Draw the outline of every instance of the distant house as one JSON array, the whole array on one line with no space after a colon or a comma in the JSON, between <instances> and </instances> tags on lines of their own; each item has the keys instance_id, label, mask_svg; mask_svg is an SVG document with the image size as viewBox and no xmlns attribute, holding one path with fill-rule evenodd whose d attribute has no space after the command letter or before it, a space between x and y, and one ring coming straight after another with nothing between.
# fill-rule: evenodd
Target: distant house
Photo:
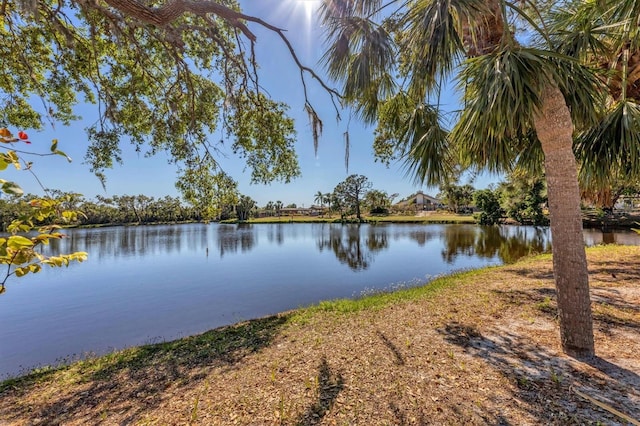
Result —
<instances>
[{"instance_id":1,"label":"distant house","mask_svg":"<svg viewBox=\"0 0 640 426\"><path fill-rule=\"evenodd\" d=\"M422 191L418 191L418 192L407 197L394 205L398 208L403 209L413 208L417 210L435 210L443 207L442 202L436 198L423 193Z\"/></svg>"},{"instance_id":2,"label":"distant house","mask_svg":"<svg viewBox=\"0 0 640 426\"><path fill-rule=\"evenodd\" d=\"M614 206L614 209L618 210L627 211L627 212L636 210L640 208L640 196L635 195L633 196L629 196L621 195Z\"/></svg>"},{"instance_id":3,"label":"distant house","mask_svg":"<svg viewBox=\"0 0 640 426\"><path fill-rule=\"evenodd\" d=\"M318 206L312 205L311 207L307 208L302 207L290 208L285 207L285 208L280 209L280 215L283 216L289 215L290 216L297 215L295 216L300 216L304 215L309 216L316 216L322 213L323 209Z\"/></svg>"},{"instance_id":4,"label":"distant house","mask_svg":"<svg viewBox=\"0 0 640 426\"><path fill-rule=\"evenodd\" d=\"M442 204L440 200L436 198L423 193L422 191L418 191L415 196L415 202L416 206L420 207L424 210L434 210L442 206Z\"/></svg>"}]
</instances>

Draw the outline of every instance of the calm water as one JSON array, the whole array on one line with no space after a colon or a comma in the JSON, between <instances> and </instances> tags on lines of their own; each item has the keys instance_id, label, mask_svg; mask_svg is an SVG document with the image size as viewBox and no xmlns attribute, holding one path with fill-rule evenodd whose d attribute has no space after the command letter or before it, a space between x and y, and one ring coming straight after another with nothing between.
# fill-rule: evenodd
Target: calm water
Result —
<instances>
[{"instance_id":1,"label":"calm water","mask_svg":"<svg viewBox=\"0 0 640 426\"><path fill-rule=\"evenodd\" d=\"M219 326L278 312L328 299L356 296L375 289L386 289L456 270L510 262L531 252L541 252L549 249L549 237L547 228L519 227L480 227L469 225L416 225L404 224L370 225L308 224L239 225L191 224L185 225L126 227L66 231L68 238L52 245L52 250L61 252L88 251L89 261L62 269L48 269L39 274L10 281L5 294L0 296L0 377L17 374L37 365L54 364L90 353L100 353L133 345L171 339L201 332ZM606 243L640 244L640 238L634 233L605 234ZM591 245L603 242L603 234L598 231L585 231L585 241Z\"/></svg>"}]
</instances>

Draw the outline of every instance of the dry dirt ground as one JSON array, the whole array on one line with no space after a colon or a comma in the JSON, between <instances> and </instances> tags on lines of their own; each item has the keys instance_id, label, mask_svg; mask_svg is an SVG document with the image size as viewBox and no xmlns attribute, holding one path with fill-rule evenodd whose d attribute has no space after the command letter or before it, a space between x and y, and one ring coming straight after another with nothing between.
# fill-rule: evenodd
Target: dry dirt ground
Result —
<instances>
[{"instance_id":1,"label":"dry dirt ground","mask_svg":"<svg viewBox=\"0 0 640 426\"><path fill-rule=\"evenodd\" d=\"M411 301L397 301L385 306L346 313L329 310L303 314L293 312L240 324L171 343L147 346L5 384L0 394L0 425L175 425L179 424L226 425L448 425L486 424L495 425L640 424L640 247L596 247L588 251L598 358L586 364L564 356L560 352L550 256L529 259L510 266L457 274L451 279L457 283Z\"/></svg>"}]
</instances>

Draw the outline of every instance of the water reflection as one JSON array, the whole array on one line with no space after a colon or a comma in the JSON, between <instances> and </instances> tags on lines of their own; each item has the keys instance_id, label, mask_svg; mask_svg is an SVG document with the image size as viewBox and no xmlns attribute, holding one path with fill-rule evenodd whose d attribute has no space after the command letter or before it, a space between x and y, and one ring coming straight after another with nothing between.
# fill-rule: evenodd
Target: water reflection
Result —
<instances>
[{"instance_id":1,"label":"water reflection","mask_svg":"<svg viewBox=\"0 0 640 426\"><path fill-rule=\"evenodd\" d=\"M72 230L64 240L53 240L47 253L83 251L92 253L92 259L100 262L113 260L122 257L145 257L153 255L177 255L183 252L197 251L202 253L217 249L220 259L227 255L248 253L258 245L258 234L263 233L270 244L281 246L311 237L316 239L316 248L321 252L328 250L332 252L338 261L355 271L368 269L379 253L389 248L391 241L413 240L421 247L436 241L440 244L442 261L451 264L462 258L496 259L504 263L511 263L524 256L536 253L548 252L551 248L548 228L516 226L434 225L399 225L317 224L310 227L298 224L253 225L249 224L220 224L212 227L208 225L119 227L100 229ZM604 243L637 244L640 236L632 233L585 230L585 241L587 245Z\"/></svg>"},{"instance_id":2,"label":"water reflection","mask_svg":"<svg viewBox=\"0 0 640 426\"><path fill-rule=\"evenodd\" d=\"M521 258L531 254L547 252L551 249L549 237L549 232L547 228L524 227L502 227L492 226L464 227L447 227L442 237L443 246L442 257L448 263L453 263L458 256L477 257L489 259L496 258L505 263L512 263Z\"/></svg>"},{"instance_id":3,"label":"water reflection","mask_svg":"<svg viewBox=\"0 0 640 426\"><path fill-rule=\"evenodd\" d=\"M223 225L217 226L217 240L220 258L224 257L225 254L236 253L239 251L245 253L253 249L256 243L256 233L254 232L253 225L248 224L228 225Z\"/></svg>"},{"instance_id":4,"label":"water reflection","mask_svg":"<svg viewBox=\"0 0 640 426\"><path fill-rule=\"evenodd\" d=\"M364 226L355 224L344 225L330 224L325 232L321 232L317 237L317 247L320 252L326 249L330 249L341 263L348 265L353 270L363 270L368 268L373 260L375 254L387 248L389 244L389 239L387 230L383 227Z\"/></svg>"},{"instance_id":5,"label":"water reflection","mask_svg":"<svg viewBox=\"0 0 640 426\"><path fill-rule=\"evenodd\" d=\"M430 230L421 229L419 230L413 230L409 232L409 238L417 242L419 246L425 246L428 241L433 239L439 236L440 234L439 232L435 232ZM398 236L396 234L396 239Z\"/></svg>"},{"instance_id":6,"label":"water reflection","mask_svg":"<svg viewBox=\"0 0 640 426\"><path fill-rule=\"evenodd\" d=\"M47 253L85 251L91 253L98 253L101 255L93 258L98 261L123 257L142 257L157 254L178 254L187 247L202 245L202 238L206 239L206 234L187 232L187 228L179 226L137 226L135 227L115 227L100 229L80 229L63 231L65 238L61 240L51 240L49 249L45 248Z\"/></svg>"},{"instance_id":7,"label":"water reflection","mask_svg":"<svg viewBox=\"0 0 640 426\"><path fill-rule=\"evenodd\" d=\"M532 254L546 252L551 248L547 229L528 227L482 227L470 225L461 225L419 229L404 229L393 226L350 225L330 225L317 235L317 246L319 251L331 250L340 262L347 265L353 270L364 270L371 266L377 254L389 247L389 241L407 239L415 241L420 246L424 246L432 240L439 240L442 247L441 256L446 263L451 264L461 257L492 259L498 259L503 263L511 263L522 257Z\"/></svg>"},{"instance_id":8,"label":"water reflection","mask_svg":"<svg viewBox=\"0 0 640 426\"><path fill-rule=\"evenodd\" d=\"M473 255L476 243L476 232L472 231L469 226L460 226L458 227L445 227L440 237L443 246L442 253L443 260L451 264L457 257L463 255L467 257Z\"/></svg>"},{"instance_id":9,"label":"water reflection","mask_svg":"<svg viewBox=\"0 0 640 426\"><path fill-rule=\"evenodd\" d=\"M268 227L267 235L268 241L272 243L274 242L281 246L284 242L284 230L285 224L279 223Z\"/></svg>"}]
</instances>

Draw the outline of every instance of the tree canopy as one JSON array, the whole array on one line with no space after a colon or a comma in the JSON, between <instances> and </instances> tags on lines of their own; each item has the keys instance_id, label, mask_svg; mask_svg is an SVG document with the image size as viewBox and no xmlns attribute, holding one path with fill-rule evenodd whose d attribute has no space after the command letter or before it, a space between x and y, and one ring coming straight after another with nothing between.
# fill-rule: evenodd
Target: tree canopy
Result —
<instances>
[{"instance_id":1,"label":"tree canopy","mask_svg":"<svg viewBox=\"0 0 640 426\"><path fill-rule=\"evenodd\" d=\"M361 206L363 199L371 188L372 184L366 176L353 174L349 176L335 187L333 193L336 199L338 205L341 205L350 211L355 212L357 219L361 221Z\"/></svg>"},{"instance_id":2,"label":"tree canopy","mask_svg":"<svg viewBox=\"0 0 640 426\"><path fill-rule=\"evenodd\" d=\"M257 38L247 26L248 22L264 27L278 35L290 50L293 62L300 67L306 105L316 138L321 130L320 119L306 97L306 79L314 78L324 85L315 72L301 63L282 30L258 18L243 14L236 0L202 1L171 1L154 6L142 1L109 0L92 2L88 1L45 0L31 1L7 0L2 3L1 11L3 22L0 35L0 56L4 59L0 74L0 125L7 127L40 129L49 124L67 124L79 118L76 111L85 104L97 104L98 118L87 128L88 144L86 159L92 170L104 181L104 170L121 161L121 141L130 141L140 151L151 155L164 150L184 173L180 176L190 188L197 182L189 181L190 171L207 166L212 176L221 170L219 150L224 145L245 160L252 182L289 181L300 174L294 147L296 134L285 104L271 98L260 86L254 47ZM325 85L334 98L338 94Z\"/></svg>"}]
</instances>

